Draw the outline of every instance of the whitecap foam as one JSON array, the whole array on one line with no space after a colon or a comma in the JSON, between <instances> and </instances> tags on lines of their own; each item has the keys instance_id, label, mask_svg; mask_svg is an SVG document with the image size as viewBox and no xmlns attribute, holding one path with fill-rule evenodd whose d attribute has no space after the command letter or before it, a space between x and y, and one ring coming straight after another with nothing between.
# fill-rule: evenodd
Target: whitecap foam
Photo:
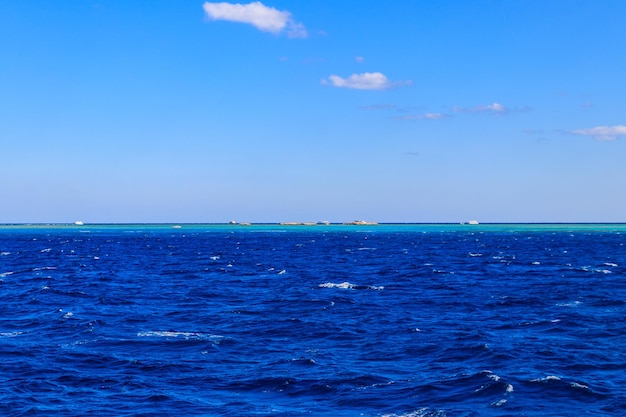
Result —
<instances>
[{"instance_id":1,"label":"whitecap foam","mask_svg":"<svg viewBox=\"0 0 626 417\"><path fill-rule=\"evenodd\" d=\"M6 271L8 272L0 273L0 279L3 278L4 278L10 275L14 274L14 272L10 271Z\"/></svg>"},{"instance_id":2,"label":"whitecap foam","mask_svg":"<svg viewBox=\"0 0 626 417\"><path fill-rule=\"evenodd\" d=\"M491 379L496 382L500 380L500 377L496 374L495 374L488 370L483 371L483 372L487 373L487 377Z\"/></svg>"},{"instance_id":3,"label":"whitecap foam","mask_svg":"<svg viewBox=\"0 0 626 417\"><path fill-rule=\"evenodd\" d=\"M9 338L16 337L25 333L21 331L16 331L14 332L0 332L0 337L4 337Z\"/></svg>"},{"instance_id":4,"label":"whitecap foam","mask_svg":"<svg viewBox=\"0 0 626 417\"><path fill-rule=\"evenodd\" d=\"M537 378L530 381L532 382L541 382L556 381L560 381L561 379L560 377L552 375L551 375L541 378Z\"/></svg>"},{"instance_id":5,"label":"whitecap foam","mask_svg":"<svg viewBox=\"0 0 626 417\"><path fill-rule=\"evenodd\" d=\"M435 417L444 417L446 416L445 412L441 411L437 411L426 408L420 408L420 409L406 413L400 414L393 413L391 414L384 414L380 417L426 417L430 416Z\"/></svg>"},{"instance_id":6,"label":"whitecap foam","mask_svg":"<svg viewBox=\"0 0 626 417\"><path fill-rule=\"evenodd\" d=\"M187 340L208 340L216 342L224 338L221 336L207 333L195 332L173 331L143 331L137 333L137 337L154 337L177 338L181 337Z\"/></svg>"},{"instance_id":7,"label":"whitecap foam","mask_svg":"<svg viewBox=\"0 0 626 417\"><path fill-rule=\"evenodd\" d=\"M558 303L557 306L562 307L578 307L581 303L581 301L576 301L572 302Z\"/></svg>"},{"instance_id":8,"label":"whitecap foam","mask_svg":"<svg viewBox=\"0 0 626 417\"><path fill-rule=\"evenodd\" d=\"M618 265L618 264L610 262L607 262L602 265L613 267L617 267Z\"/></svg>"},{"instance_id":9,"label":"whitecap foam","mask_svg":"<svg viewBox=\"0 0 626 417\"><path fill-rule=\"evenodd\" d=\"M495 407L499 407L505 405L507 401L506 399L502 399L498 401L491 404L491 406Z\"/></svg>"},{"instance_id":10,"label":"whitecap foam","mask_svg":"<svg viewBox=\"0 0 626 417\"><path fill-rule=\"evenodd\" d=\"M73 312L68 312L64 314L63 317L64 318L66 319L72 317L74 315ZM61 309L60 311L62 311Z\"/></svg>"},{"instance_id":11,"label":"whitecap foam","mask_svg":"<svg viewBox=\"0 0 626 417\"><path fill-rule=\"evenodd\" d=\"M433 269L432 272L434 274L447 274L454 275L455 273L455 271L450 271L435 269Z\"/></svg>"},{"instance_id":12,"label":"whitecap foam","mask_svg":"<svg viewBox=\"0 0 626 417\"><path fill-rule=\"evenodd\" d=\"M0 256L7 256L11 254L10 252L0 252Z\"/></svg>"},{"instance_id":13,"label":"whitecap foam","mask_svg":"<svg viewBox=\"0 0 626 417\"><path fill-rule=\"evenodd\" d=\"M590 388L587 385L581 384L574 382L569 385L573 388L587 390Z\"/></svg>"},{"instance_id":14,"label":"whitecap foam","mask_svg":"<svg viewBox=\"0 0 626 417\"><path fill-rule=\"evenodd\" d=\"M324 288L332 288L349 289L353 289L357 286L356 285L349 282L337 283L332 283L329 282L321 284L320 283L319 287Z\"/></svg>"},{"instance_id":15,"label":"whitecap foam","mask_svg":"<svg viewBox=\"0 0 626 417\"><path fill-rule=\"evenodd\" d=\"M319 284L319 288L331 288L346 289L350 289L359 290L364 289L380 291L384 289L384 286L360 285L353 284L347 281L340 283L334 283L326 282L328 283Z\"/></svg>"}]
</instances>

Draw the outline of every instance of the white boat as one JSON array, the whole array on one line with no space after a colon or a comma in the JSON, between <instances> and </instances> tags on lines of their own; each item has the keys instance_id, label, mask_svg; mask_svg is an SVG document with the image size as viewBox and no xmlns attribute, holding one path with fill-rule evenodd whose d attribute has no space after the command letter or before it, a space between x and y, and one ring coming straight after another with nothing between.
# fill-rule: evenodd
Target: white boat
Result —
<instances>
[{"instance_id":1,"label":"white boat","mask_svg":"<svg viewBox=\"0 0 626 417\"><path fill-rule=\"evenodd\" d=\"M74 225L80 226L84 225L84 222L82 221L76 221L75 220Z\"/></svg>"},{"instance_id":2,"label":"white boat","mask_svg":"<svg viewBox=\"0 0 626 417\"><path fill-rule=\"evenodd\" d=\"M480 223L476 220L470 220L469 222L468 220L468 224L473 225L477 225Z\"/></svg>"}]
</instances>

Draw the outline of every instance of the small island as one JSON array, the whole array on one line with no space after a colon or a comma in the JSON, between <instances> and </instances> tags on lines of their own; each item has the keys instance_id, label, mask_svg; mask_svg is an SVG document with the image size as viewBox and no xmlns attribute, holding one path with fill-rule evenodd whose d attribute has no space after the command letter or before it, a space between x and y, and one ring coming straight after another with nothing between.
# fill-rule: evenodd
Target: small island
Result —
<instances>
[{"instance_id":1,"label":"small island","mask_svg":"<svg viewBox=\"0 0 626 417\"><path fill-rule=\"evenodd\" d=\"M355 221L344 223L344 225L378 225L378 223L376 222L369 222L362 220L355 220Z\"/></svg>"}]
</instances>

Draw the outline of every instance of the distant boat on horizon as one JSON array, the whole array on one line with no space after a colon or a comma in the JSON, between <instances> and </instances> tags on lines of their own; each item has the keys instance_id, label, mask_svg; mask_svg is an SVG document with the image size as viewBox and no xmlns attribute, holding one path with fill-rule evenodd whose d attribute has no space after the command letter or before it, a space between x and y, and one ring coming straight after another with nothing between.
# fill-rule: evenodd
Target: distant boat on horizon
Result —
<instances>
[{"instance_id":1,"label":"distant boat on horizon","mask_svg":"<svg viewBox=\"0 0 626 417\"><path fill-rule=\"evenodd\" d=\"M84 225L84 222L82 221L76 221L75 220L74 225L80 226Z\"/></svg>"}]
</instances>

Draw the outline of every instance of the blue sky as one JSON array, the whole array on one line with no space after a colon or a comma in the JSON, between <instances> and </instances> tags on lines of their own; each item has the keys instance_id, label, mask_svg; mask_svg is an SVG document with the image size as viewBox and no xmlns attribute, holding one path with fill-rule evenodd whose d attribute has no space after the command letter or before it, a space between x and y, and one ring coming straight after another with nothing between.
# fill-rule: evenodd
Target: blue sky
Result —
<instances>
[{"instance_id":1,"label":"blue sky","mask_svg":"<svg viewBox=\"0 0 626 417\"><path fill-rule=\"evenodd\" d=\"M0 8L0 222L155 222L300 221L459 222L474 219L485 222L626 222L626 43L626 2L618 0L485 1L309 1L277 0L239 4L196 1L29 1L7 0Z\"/></svg>"}]
</instances>

